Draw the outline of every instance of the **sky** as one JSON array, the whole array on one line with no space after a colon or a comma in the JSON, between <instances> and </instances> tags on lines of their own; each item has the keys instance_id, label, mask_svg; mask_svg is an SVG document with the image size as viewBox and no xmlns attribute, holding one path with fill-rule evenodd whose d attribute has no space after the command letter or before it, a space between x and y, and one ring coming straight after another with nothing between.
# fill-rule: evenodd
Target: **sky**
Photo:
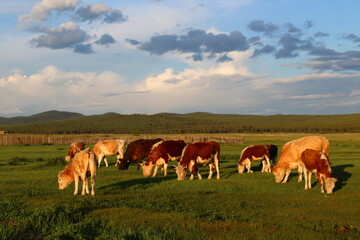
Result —
<instances>
[{"instance_id":1,"label":"sky","mask_svg":"<svg viewBox=\"0 0 360 240\"><path fill-rule=\"evenodd\" d=\"M0 117L27 116L50 110L66 111L92 115L114 112L122 114L153 114L162 112L177 113L206 112L214 113L267 115L282 114L343 114L360 113L360 1L356 0L183 0L111 0L107 1L79 0L0 0Z\"/></svg>"}]
</instances>

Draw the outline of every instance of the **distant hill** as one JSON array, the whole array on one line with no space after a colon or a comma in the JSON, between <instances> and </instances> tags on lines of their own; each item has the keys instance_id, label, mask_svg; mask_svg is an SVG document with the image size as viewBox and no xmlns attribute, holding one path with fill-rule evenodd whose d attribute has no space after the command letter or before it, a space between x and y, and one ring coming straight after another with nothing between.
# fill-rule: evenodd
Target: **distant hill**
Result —
<instances>
[{"instance_id":1,"label":"distant hill","mask_svg":"<svg viewBox=\"0 0 360 240\"><path fill-rule=\"evenodd\" d=\"M184 114L164 113L160 113L151 115L139 114L124 115L115 113L107 113L99 115L86 116L76 113L50 111L27 117L7 118L9 119L0 118L0 128L11 133L38 134L132 134L136 135L141 134L184 134L188 133L192 134L199 133L274 133L278 132L305 133L317 133L360 132L360 114L326 115L271 115L267 116L259 115L216 114L201 112Z\"/></svg>"},{"instance_id":2,"label":"distant hill","mask_svg":"<svg viewBox=\"0 0 360 240\"><path fill-rule=\"evenodd\" d=\"M26 117L0 118L0 125L14 125L25 124L36 123L54 121L67 119L79 117L83 116L85 116L79 113L75 113L62 111L50 110L52 111L49 111L33 115Z\"/></svg>"}]
</instances>

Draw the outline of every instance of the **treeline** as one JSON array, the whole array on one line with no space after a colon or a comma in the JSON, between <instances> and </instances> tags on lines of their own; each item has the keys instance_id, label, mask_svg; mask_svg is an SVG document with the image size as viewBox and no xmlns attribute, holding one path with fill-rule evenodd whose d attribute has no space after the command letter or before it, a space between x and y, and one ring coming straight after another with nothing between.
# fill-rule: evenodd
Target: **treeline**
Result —
<instances>
[{"instance_id":1,"label":"treeline","mask_svg":"<svg viewBox=\"0 0 360 240\"><path fill-rule=\"evenodd\" d=\"M162 113L151 115L134 114L130 115L122 115L114 113L90 116L82 116L63 120L46 122L16 125L6 125L0 126L0 130L4 130L10 133L39 134L113 134L159 134L214 133L274 133L278 132L305 133L317 133L360 132L360 114L334 115L273 115L269 116L249 115L221 114L200 113L182 114L176 114Z\"/></svg>"}]
</instances>

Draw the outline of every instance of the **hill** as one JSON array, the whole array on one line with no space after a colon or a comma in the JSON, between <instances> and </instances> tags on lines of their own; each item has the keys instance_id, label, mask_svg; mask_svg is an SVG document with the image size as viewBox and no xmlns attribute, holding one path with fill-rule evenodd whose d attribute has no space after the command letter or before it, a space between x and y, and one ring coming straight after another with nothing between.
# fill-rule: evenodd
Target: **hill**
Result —
<instances>
[{"instance_id":1,"label":"hill","mask_svg":"<svg viewBox=\"0 0 360 240\"><path fill-rule=\"evenodd\" d=\"M50 110L52 111L49 111L33 115L26 117L0 118L0 126L3 125L12 125L25 124L36 123L53 121L66 119L78 117L83 116L82 114L62 111Z\"/></svg>"},{"instance_id":2,"label":"hill","mask_svg":"<svg viewBox=\"0 0 360 240\"><path fill-rule=\"evenodd\" d=\"M122 115L115 113L109 113L98 115L86 116L79 114L62 113L63 119L54 121L49 119L57 119L52 114L59 116L59 112L53 111L31 116L32 123L22 124L0 124L1 128L11 133L42 134L98 134L159 134L212 133L265 133L284 132L325 133L348 132L360 132L360 114L332 115L272 115L268 116L256 115L220 114L203 113L201 112L184 114L164 113L160 113L151 115L141 114ZM43 116L40 118L36 118L34 116ZM36 119L43 120L37 122Z\"/></svg>"}]
</instances>

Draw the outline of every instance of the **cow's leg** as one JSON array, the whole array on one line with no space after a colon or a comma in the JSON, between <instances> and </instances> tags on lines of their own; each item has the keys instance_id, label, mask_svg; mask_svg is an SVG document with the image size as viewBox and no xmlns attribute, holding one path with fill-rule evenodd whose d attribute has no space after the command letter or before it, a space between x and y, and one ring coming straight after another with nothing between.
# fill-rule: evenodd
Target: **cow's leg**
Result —
<instances>
[{"instance_id":1,"label":"cow's leg","mask_svg":"<svg viewBox=\"0 0 360 240\"><path fill-rule=\"evenodd\" d=\"M254 173L252 172L254 171L250 170L251 166L251 162L250 161L244 166L246 166L247 172L248 173Z\"/></svg>"},{"instance_id":2,"label":"cow's leg","mask_svg":"<svg viewBox=\"0 0 360 240\"><path fill-rule=\"evenodd\" d=\"M261 161L262 165L262 169L261 171L262 173L266 171L267 171L266 161L264 160Z\"/></svg>"},{"instance_id":3,"label":"cow's leg","mask_svg":"<svg viewBox=\"0 0 360 240\"><path fill-rule=\"evenodd\" d=\"M213 174L214 165L212 163L210 164L209 165L209 172L208 179L211 179Z\"/></svg>"},{"instance_id":4,"label":"cow's leg","mask_svg":"<svg viewBox=\"0 0 360 240\"><path fill-rule=\"evenodd\" d=\"M198 179L201 180L202 180L202 177L199 171L197 171Z\"/></svg>"},{"instance_id":5,"label":"cow's leg","mask_svg":"<svg viewBox=\"0 0 360 240\"><path fill-rule=\"evenodd\" d=\"M189 180L193 180L194 178L194 174L192 172L189 179Z\"/></svg>"},{"instance_id":6,"label":"cow's leg","mask_svg":"<svg viewBox=\"0 0 360 240\"><path fill-rule=\"evenodd\" d=\"M308 172L305 168L304 174L305 184L305 190L306 190L310 189L308 187L308 179L309 177Z\"/></svg>"},{"instance_id":7,"label":"cow's leg","mask_svg":"<svg viewBox=\"0 0 360 240\"><path fill-rule=\"evenodd\" d=\"M168 163L164 163L163 170L164 168L164 176L167 176L167 173Z\"/></svg>"},{"instance_id":8,"label":"cow's leg","mask_svg":"<svg viewBox=\"0 0 360 240\"><path fill-rule=\"evenodd\" d=\"M99 154L97 157L98 163L98 168L100 168L100 166L102 159L104 156L103 154Z\"/></svg>"},{"instance_id":9,"label":"cow's leg","mask_svg":"<svg viewBox=\"0 0 360 240\"><path fill-rule=\"evenodd\" d=\"M158 169L159 166L157 165L155 165L154 172L152 176L152 177L156 177L156 176Z\"/></svg>"},{"instance_id":10,"label":"cow's leg","mask_svg":"<svg viewBox=\"0 0 360 240\"><path fill-rule=\"evenodd\" d=\"M105 155L104 160L104 161L106 165L106 167L108 167L108 163Z\"/></svg>"},{"instance_id":11,"label":"cow's leg","mask_svg":"<svg viewBox=\"0 0 360 240\"><path fill-rule=\"evenodd\" d=\"M312 187L311 181L312 173L311 171L308 171L308 189L311 189Z\"/></svg>"},{"instance_id":12,"label":"cow's leg","mask_svg":"<svg viewBox=\"0 0 360 240\"><path fill-rule=\"evenodd\" d=\"M95 187L95 176L93 175L91 175L91 195L94 196L95 194L95 189L94 191Z\"/></svg>"},{"instance_id":13,"label":"cow's leg","mask_svg":"<svg viewBox=\"0 0 360 240\"><path fill-rule=\"evenodd\" d=\"M88 183L88 179L89 178L85 177L85 188L86 194L87 194L91 193L89 192Z\"/></svg>"},{"instance_id":14,"label":"cow's leg","mask_svg":"<svg viewBox=\"0 0 360 240\"><path fill-rule=\"evenodd\" d=\"M302 180L303 171L303 167L302 166L298 166L298 173L299 175L298 182L301 182Z\"/></svg>"},{"instance_id":15,"label":"cow's leg","mask_svg":"<svg viewBox=\"0 0 360 240\"><path fill-rule=\"evenodd\" d=\"M78 194L78 190L79 176L75 175L74 177L74 181L75 189L73 195L77 195Z\"/></svg>"},{"instance_id":16,"label":"cow's leg","mask_svg":"<svg viewBox=\"0 0 360 240\"><path fill-rule=\"evenodd\" d=\"M86 183L87 185L86 175L81 177L82 185L82 191L81 195L84 196L86 195L86 187L87 189Z\"/></svg>"},{"instance_id":17,"label":"cow's leg","mask_svg":"<svg viewBox=\"0 0 360 240\"><path fill-rule=\"evenodd\" d=\"M282 183L286 183L291 172L291 169L286 169L285 173L285 177L282 182Z\"/></svg>"},{"instance_id":18,"label":"cow's leg","mask_svg":"<svg viewBox=\"0 0 360 240\"><path fill-rule=\"evenodd\" d=\"M325 184L324 181L323 177L320 175L318 178L319 184L320 182L321 193L325 193L324 184Z\"/></svg>"},{"instance_id":19,"label":"cow's leg","mask_svg":"<svg viewBox=\"0 0 360 240\"><path fill-rule=\"evenodd\" d=\"M219 163L219 161L218 154L218 152L215 156L214 162L216 171L217 173L216 179L220 179Z\"/></svg>"},{"instance_id":20,"label":"cow's leg","mask_svg":"<svg viewBox=\"0 0 360 240\"><path fill-rule=\"evenodd\" d=\"M266 166L265 172L267 172L271 173L271 169L270 160L267 156L265 156L266 162L267 163Z\"/></svg>"}]
</instances>

